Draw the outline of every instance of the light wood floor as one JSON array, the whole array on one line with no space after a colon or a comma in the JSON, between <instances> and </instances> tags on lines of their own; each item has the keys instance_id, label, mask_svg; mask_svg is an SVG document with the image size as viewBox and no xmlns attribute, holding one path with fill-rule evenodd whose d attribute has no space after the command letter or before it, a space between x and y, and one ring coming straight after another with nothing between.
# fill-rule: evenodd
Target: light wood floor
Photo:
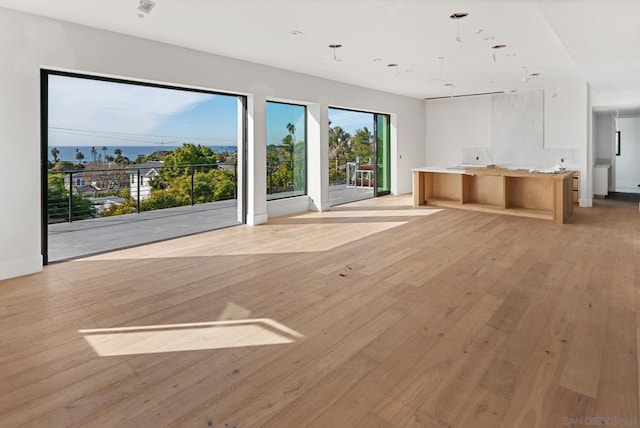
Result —
<instances>
[{"instance_id":1,"label":"light wood floor","mask_svg":"<svg viewBox=\"0 0 640 428\"><path fill-rule=\"evenodd\" d=\"M585 426L596 417L618 418L619 426L637 426L639 413L638 366L640 311L640 214L637 207L602 206L577 210L568 224L459 210L411 209L409 197L387 197L344 206L327 213L278 218L258 227L237 227L47 267L42 273L0 283L0 427L29 426L332 427L418 426L441 427L544 427Z\"/></svg>"}]
</instances>

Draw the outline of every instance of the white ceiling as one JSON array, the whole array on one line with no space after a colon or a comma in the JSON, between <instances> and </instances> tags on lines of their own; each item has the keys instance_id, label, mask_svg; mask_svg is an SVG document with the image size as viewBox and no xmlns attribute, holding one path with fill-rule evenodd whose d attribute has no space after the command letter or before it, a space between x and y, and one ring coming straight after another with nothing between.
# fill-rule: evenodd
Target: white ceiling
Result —
<instances>
[{"instance_id":1,"label":"white ceiling","mask_svg":"<svg viewBox=\"0 0 640 428\"><path fill-rule=\"evenodd\" d=\"M640 91L640 0L258 0L156 0L156 6L148 16L138 18L138 0L108 0L100 2L81 0L0 0L0 6L185 47L296 71L307 74L418 98L501 91L544 88L551 89L554 84L577 76L589 82L595 92ZM448 17L455 12L468 12L469 16L459 21L462 43L456 41L457 23ZM525 69L530 73L541 73L543 78L524 82ZM335 61L328 45L333 43L344 45L335 52L340 61ZM492 59L493 44L506 44L507 48L496 52L496 61ZM442 76L440 72L440 56L445 56ZM399 64L397 69L386 67L390 62ZM300 35L292 35L291 31L302 31ZM445 87L444 83L453 83L455 87Z\"/></svg>"}]
</instances>

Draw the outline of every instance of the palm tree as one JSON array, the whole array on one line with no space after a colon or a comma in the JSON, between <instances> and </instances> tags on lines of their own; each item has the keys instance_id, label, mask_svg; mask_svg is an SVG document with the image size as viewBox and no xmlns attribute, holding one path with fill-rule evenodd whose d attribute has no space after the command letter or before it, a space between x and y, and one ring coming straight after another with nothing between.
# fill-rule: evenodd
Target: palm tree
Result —
<instances>
[{"instance_id":1,"label":"palm tree","mask_svg":"<svg viewBox=\"0 0 640 428\"><path fill-rule=\"evenodd\" d=\"M296 129L294 124L290 123L289 122L286 126L288 131L291 134L294 145L296 141L295 135L295 131Z\"/></svg>"},{"instance_id":2,"label":"palm tree","mask_svg":"<svg viewBox=\"0 0 640 428\"><path fill-rule=\"evenodd\" d=\"M91 150L91 155L93 164L94 163L96 163L97 159L97 151L94 145Z\"/></svg>"},{"instance_id":3,"label":"palm tree","mask_svg":"<svg viewBox=\"0 0 640 428\"><path fill-rule=\"evenodd\" d=\"M53 158L54 163L57 163L59 160L58 156L60 152L59 151L56 147L55 147L51 149L51 153Z\"/></svg>"},{"instance_id":4,"label":"palm tree","mask_svg":"<svg viewBox=\"0 0 640 428\"><path fill-rule=\"evenodd\" d=\"M83 153L76 148L76 153L75 157L79 162L79 164L82 164L85 157Z\"/></svg>"},{"instance_id":5,"label":"palm tree","mask_svg":"<svg viewBox=\"0 0 640 428\"><path fill-rule=\"evenodd\" d=\"M351 135L343 130L340 126L335 126L337 127L329 128L329 145L330 157L336 160L340 158L347 157L347 155L350 150Z\"/></svg>"},{"instance_id":6,"label":"palm tree","mask_svg":"<svg viewBox=\"0 0 640 428\"><path fill-rule=\"evenodd\" d=\"M289 161L293 161L293 156L294 148L296 143L295 134L295 125L289 122L286 126L289 133L289 135L285 136L282 141L283 142L282 146L284 151L288 154Z\"/></svg>"},{"instance_id":7,"label":"palm tree","mask_svg":"<svg viewBox=\"0 0 640 428\"><path fill-rule=\"evenodd\" d=\"M104 156L102 157L106 159L108 148L106 146L102 146L103 155Z\"/></svg>"},{"instance_id":8,"label":"palm tree","mask_svg":"<svg viewBox=\"0 0 640 428\"><path fill-rule=\"evenodd\" d=\"M331 165L329 168L330 176L333 168L334 173L332 180L344 180L346 176L346 164L349 160L351 152L351 135L338 125L329 129L329 158L335 162L335 166Z\"/></svg>"}]
</instances>

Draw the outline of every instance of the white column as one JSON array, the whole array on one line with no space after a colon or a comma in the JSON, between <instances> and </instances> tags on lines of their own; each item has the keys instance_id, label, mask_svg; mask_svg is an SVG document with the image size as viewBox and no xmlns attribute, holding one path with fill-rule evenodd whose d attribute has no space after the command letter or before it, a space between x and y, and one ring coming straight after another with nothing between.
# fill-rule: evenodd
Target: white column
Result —
<instances>
[{"instance_id":1,"label":"white column","mask_svg":"<svg viewBox=\"0 0 640 428\"><path fill-rule=\"evenodd\" d=\"M259 95L248 96L247 103L247 143L248 147L247 154L247 211L247 225L254 225L265 223L268 218L267 214L266 193L266 97Z\"/></svg>"},{"instance_id":2,"label":"white column","mask_svg":"<svg viewBox=\"0 0 640 428\"><path fill-rule=\"evenodd\" d=\"M309 196L309 209L315 211L327 211L329 208L329 194L328 183L329 179L328 150L328 106L323 104L309 104L307 107L307 192Z\"/></svg>"}]
</instances>

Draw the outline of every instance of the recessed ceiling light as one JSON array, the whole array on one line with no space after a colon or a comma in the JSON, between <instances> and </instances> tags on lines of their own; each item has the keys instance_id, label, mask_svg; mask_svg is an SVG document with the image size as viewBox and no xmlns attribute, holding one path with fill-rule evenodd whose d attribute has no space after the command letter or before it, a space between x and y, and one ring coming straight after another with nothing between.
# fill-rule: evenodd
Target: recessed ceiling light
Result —
<instances>
[{"instance_id":1,"label":"recessed ceiling light","mask_svg":"<svg viewBox=\"0 0 640 428\"><path fill-rule=\"evenodd\" d=\"M151 0L139 0L139 5L137 9L145 13L145 14L149 14L151 11L155 6L155 2Z\"/></svg>"},{"instance_id":2,"label":"recessed ceiling light","mask_svg":"<svg viewBox=\"0 0 640 428\"><path fill-rule=\"evenodd\" d=\"M502 49L507 47L507 45L505 44L497 44L493 46L492 45L492 49Z\"/></svg>"},{"instance_id":3,"label":"recessed ceiling light","mask_svg":"<svg viewBox=\"0 0 640 428\"><path fill-rule=\"evenodd\" d=\"M452 19L456 20L464 18L468 16L469 14L465 12L457 12L450 15L450 19Z\"/></svg>"},{"instance_id":4,"label":"recessed ceiling light","mask_svg":"<svg viewBox=\"0 0 640 428\"><path fill-rule=\"evenodd\" d=\"M291 34L295 36L302 35L303 33L302 31L298 30L292 30L294 31L290 31L290 35Z\"/></svg>"}]
</instances>

